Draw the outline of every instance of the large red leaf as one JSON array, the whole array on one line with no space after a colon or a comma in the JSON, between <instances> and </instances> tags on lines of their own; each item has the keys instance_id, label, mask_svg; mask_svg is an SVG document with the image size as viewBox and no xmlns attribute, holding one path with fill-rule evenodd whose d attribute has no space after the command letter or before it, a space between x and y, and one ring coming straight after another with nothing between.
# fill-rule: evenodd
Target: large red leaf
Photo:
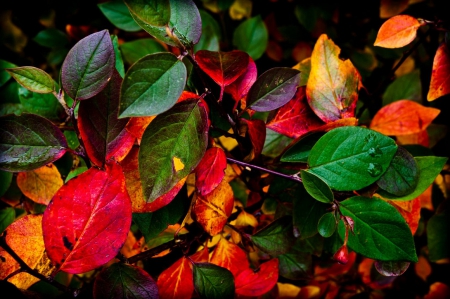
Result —
<instances>
[{"instance_id":1,"label":"large red leaf","mask_svg":"<svg viewBox=\"0 0 450 299\"><path fill-rule=\"evenodd\" d=\"M439 109L423 106L413 101L407 100L400 100L385 106L378 111L372 120L370 128L383 134L391 136L396 135L406 135L420 132L426 128L436 117L440 113Z\"/></svg>"},{"instance_id":2,"label":"large red leaf","mask_svg":"<svg viewBox=\"0 0 450 299\"><path fill-rule=\"evenodd\" d=\"M324 124L313 111L308 104L306 98L306 91L304 87L300 87L297 91L293 99L279 109L273 118L270 119L267 124L267 128L289 137L292 138L297 138L310 131L318 128Z\"/></svg>"},{"instance_id":3,"label":"large red leaf","mask_svg":"<svg viewBox=\"0 0 450 299\"><path fill-rule=\"evenodd\" d=\"M114 161L106 164L104 171L92 167L87 171L72 179L57 192L45 211L42 223L45 247L51 260L60 270L71 273L83 273L94 269L106 263L116 256L126 239L131 223L131 203L125 185L125 179L120 166Z\"/></svg>"},{"instance_id":4,"label":"large red leaf","mask_svg":"<svg viewBox=\"0 0 450 299\"><path fill-rule=\"evenodd\" d=\"M257 78L257 70L256 65L252 58L249 58L249 62L246 71L238 78L234 82L229 85L225 87L225 92L229 93L237 103L240 100L245 97L253 84Z\"/></svg>"},{"instance_id":5,"label":"large red leaf","mask_svg":"<svg viewBox=\"0 0 450 299\"><path fill-rule=\"evenodd\" d=\"M249 268L237 274L235 279L235 283L236 293L240 295L249 296L260 296L270 291L274 287L277 282L278 278L278 266L279 262L277 258L274 258L260 265L259 270L255 272L253 269Z\"/></svg>"},{"instance_id":6,"label":"large red leaf","mask_svg":"<svg viewBox=\"0 0 450 299\"><path fill-rule=\"evenodd\" d=\"M408 15L398 15L389 19L383 23L378 32L374 45L377 46L387 48L399 48L407 45L413 41L417 35L417 31L420 26L425 25L424 21L422 24L418 19Z\"/></svg>"},{"instance_id":7,"label":"large red leaf","mask_svg":"<svg viewBox=\"0 0 450 299\"><path fill-rule=\"evenodd\" d=\"M162 272L158 278L157 283L160 299L187 299L191 298L192 294L194 290L193 277L193 272L191 266L191 261L187 257L183 257L168 268Z\"/></svg>"},{"instance_id":8,"label":"large red leaf","mask_svg":"<svg viewBox=\"0 0 450 299\"><path fill-rule=\"evenodd\" d=\"M437 50L434 58L431 79L429 91L427 97L427 101L432 101L442 96L446 95L450 93L450 86L448 83L450 79L450 51L448 46L446 43L442 43Z\"/></svg>"},{"instance_id":9,"label":"large red leaf","mask_svg":"<svg viewBox=\"0 0 450 299\"><path fill-rule=\"evenodd\" d=\"M226 156L224 152L221 148L213 147L208 149L197 167L195 171L196 177L196 182L195 182L197 190L199 191L201 195L205 195L209 193L219 185L223 178L225 174L225 170L227 166Z\"/></svg>"},{"instance_id":10,"label":"large red leaf","mask_svg":"<svg viewBox=\"0 0 450 299\"><path fill-rule=\"evenodd\" d=\"M210 262L217 265L225 268L229 270L233 275L236 278L239 273L250 268L250 265L248 261L246 252L237 245L228 241L224 238L221 239L214 250Z\"/></svg>"}]
</instances>

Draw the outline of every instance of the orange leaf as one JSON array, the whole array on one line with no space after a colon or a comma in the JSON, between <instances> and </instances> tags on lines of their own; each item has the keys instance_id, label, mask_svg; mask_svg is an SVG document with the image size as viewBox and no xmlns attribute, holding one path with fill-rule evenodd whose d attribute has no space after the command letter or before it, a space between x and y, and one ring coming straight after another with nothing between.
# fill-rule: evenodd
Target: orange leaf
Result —
<instances>
[{"instance_id":1,"label":"orange leaf","mask_svg":"<svg viewBox=\"0 0 450 299\"><path fill-rule=\"evenodd\" d=\"M278 266L279 262L277 258L274 258L260 265L259 269L255 272L253 269L249 268L237 274L235 278L235 292L240 295L249 296L260 296L268 292L276 285L278 278Z\"/></svg>"},{"instance_id":2,"label":"orange leaf","mask_svg":"<svg viewBox=\"0 0 450 299\"><path fill-rule=\"evenodd\" d=\"M422 130L422 131L415 133L406 135L402 135L396 136L397 142L398 144L403 145L412 144L416 144L421 145L425 147L429 147L429 136L427 130Z\"/></svg>"},{"instance_id":3,"label":"orange leaf","mask_svg":"<svg viewBox=\"0 0 450 299\"><path fill-rule=\"evenodd\" d=\"M429 91L427 97L427 101L432 101L442 96L446 95L450 93L450 87L448 83L450 79L450 51L448 46L446 43L442 43L437 50L434 59L433 63L431 79Z\"/></svg>"},{"instance_id":4,"label":"orange leaf","mask_svg":"<svg viewBox=\"0 0 450 299\"><path fill-rule=\"evenodd\" d=\"M136 138L137 138L139 145L144 132L147 127L150 123L156 116L150 116L148 117L132 117L125 127L125 129L129 132Z\"/></svg>"},{"instance_id":5,"label":"orange leaf","mask_svg":"<svg viewBox=\"0 0 450 299\"><path fill-rule=\"evenodd\" d=\"M450 287L447 285L441 282L434 282L430 287L429 293L423 297L425 298L423 299L445 299L450 297Z\"/></svg>"},{"instance_id":6,"label":"orange leaf","mask_svg":"<svg viewBox=\"0 0 450 299\"><path fill-rule=\"evenodd\" d=\"M407 45L413 41L416 37L418 28L426 23L421 22L417 19L411 16L407 15L398 15L389 19L383 23L378 32L374 45L377 46L387 48L399 48Z\"/></svg>"},{"instance_id":7,"label":"orange leaf","mask_svg":"<svg viewBox=\"0 0 450 299\"><path fill-rule=\"evenodd\" d=\"M418 276L423 279L421 280L427 281L427 277L432 273L432 269L428 260L422 255L418 257L418 261L414 266L417 277Z\"/></svg>"},{"instance_id":8,"label":"orange leaf","mask_svg":"<svg viewBox=\"0 0 450 299\"><path fill-rule=\"evenodd\" d=\"M225 268L229 270L233 275L236 279L238 273L242 272L250 267L250 265L248 261L246 252L237 245L232 243L223 238L222 237L214 250L210 262L217 265Z\"/></svg>"},{"instance_id":9,"label":"orange leaf","mask_svg":"<svg viewBox=\"0 0 450 299\"><path fill-rule=\"evenodd\" d=\"M193 214L196 220L199 222L206 232L213 236L221 232L224 226L227 222L228 217L231 215L234 203L234 197L232 188L224 178L221 183L210 193L205 196L199 195L201 194L196 195L195 204L193 208Z\"/></svg>"},{"instance_id":10,"label":"orange leaf","mask_svg":"<svg viewBox=\"0 0 450 299\"><path fill-rule=\"evenodd\" d=\"M251 226L255 228L259 225L258 221L254 215L250 214L243 210L241 212L236 219L235 226L240 227Z\"/></svg>"},{"instance_id":11,"label":"orange leaf","mask_svg":"<svg viewBox=\"0 0 450 299\"><path fill-rule=\"evenodd\" d=\"M182 299L187 298L185 299L190 299L194 290L193 275L190 259L183 257L168 268L162 272L158 278L157 283L160 298L163 299Z\"/></svg>"},{"instance_id":12,"label":"orange leaf","mask_svg":"<svg viewBox=\"0 0 450 299\"><path fill-rule=\"evenodd\" d=\"M416 198L416 199L409 201L402 201L388 200L388 202L394 206L400 213L407 223L410 228L413 235L416 231L418 227L420 218L420 213L421 205L420 198Z\"/></svg>"},{"instance_id":13,"label":"orange leaf","mask_svg":"<svg viewBox=\"0 0 450 299\"><path fill-rule=\"evenodd\" d=\"M383 134L391 136L396 135L405 135L417 133L425 129L436 117L440 113L439 109L429 107L425 107L415 102L408 100L400 100L385 106L378 111L372 120L370 128Z\"/></svg>"},{"instance_id":14,"label":"orange leaf","mask_svg":"<svg viewBox=\"0 0 450 299\"><path fill-rule=\"evenodd\" d=\"M409 7L409 0L381 0L380 7L380 18L388 18L399 14Z\"/></svg>"},{"instance_id":15,"label":"orange leaf","mask_svg":"<svg viewBox=\"0 0 450 299\"><path fill-rule=\"evenodd\" d=\"M35 202L41 204L48 205L53 196L64 183L58 170L53 164L49 164L43 167L30 171L24 172L20 172L17 177L17 184L21 191L29 198Z\"/></svg>"}]
</instances>

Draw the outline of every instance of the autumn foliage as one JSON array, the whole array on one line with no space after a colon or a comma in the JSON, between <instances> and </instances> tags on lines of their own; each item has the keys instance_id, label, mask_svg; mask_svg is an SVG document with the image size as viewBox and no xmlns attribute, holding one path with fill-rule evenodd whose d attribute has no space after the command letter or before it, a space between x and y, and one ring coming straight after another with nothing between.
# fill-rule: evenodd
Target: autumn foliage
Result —
<instances>
[{"instance_id":1,"label":"autumn foliage","mask_svg":"<svg viewBox=\"0 0 450 299\"><path fill-rule=\"evenodd\" d=\"M1 12L0 105L0 274L2 290L29 298L345 298L357 297L446 298L450 295L449 267L450 253L449 201L449 137L450 54L448 43L448 16L443 16L440 1L334 1L305 4L301 1L111 0L65 5L32 3L38 12L32 17L12 2Z\"/></svg>"}]
</instances>

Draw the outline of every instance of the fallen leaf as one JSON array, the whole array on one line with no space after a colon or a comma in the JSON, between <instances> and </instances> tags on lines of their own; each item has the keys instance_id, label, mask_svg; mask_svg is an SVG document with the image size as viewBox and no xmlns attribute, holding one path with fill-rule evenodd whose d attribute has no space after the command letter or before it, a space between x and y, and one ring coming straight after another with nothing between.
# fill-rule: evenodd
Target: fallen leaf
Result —
<instances>
[{"instance_id":1,"label":"fallen leaf","mask_svg":"<svg viewBox=\"0 0 450 299\"><path fill-rule=\"evenodd\" d=\"M416 37L418 28L426 23L418 20L418 19L408 15L398 15L389 19L383 23L378 32L374 45L377 46L387 48L399 48L407 45L413 41Z\"/></svg>"}]
</instances>

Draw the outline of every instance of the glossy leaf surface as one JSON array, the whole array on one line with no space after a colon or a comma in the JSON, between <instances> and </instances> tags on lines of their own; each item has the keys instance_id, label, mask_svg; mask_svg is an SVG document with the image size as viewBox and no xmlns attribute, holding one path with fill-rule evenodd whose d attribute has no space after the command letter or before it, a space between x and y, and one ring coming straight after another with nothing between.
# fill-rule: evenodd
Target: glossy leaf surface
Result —
<instances>
[{"instance_id":1,"label":"glossy leaf surface","mask_svg":"<svg viewBox=\"0 0 450 299\"><path fill-rule=\"evenodd\" d=\"M209 263L194 263L193 268L194 286L200 297L201 298L234 298L234 291L235 287L234 278L230 271L222 267Z\"/></svg>"},{"instance_id":2,"label":"glossy leaf surface","mask_svg":"<svg viewBox=\"0 0 450 299\"><path fill-rule=\"evenodd\" d=\"M120 166L114 162L105 165L105 171L92 168L69 181L57 192L45 211L42 223L46 250L51 260L60 270L70 273L83 273L96 268L110 261L119 251L126 239L131 223L131 202L125 187L125 179Z\"/></svg>"},{"instance_id":3,"label":"glossy leaf surface","mask_svg":"<svg viewBox=\"0 0 450 299\"><path fill-rule=\"evenodd\" d=\"M131 16L128 8L123 1L112 0L114 1L109 1L97 4L102 13L107 17L110 22L118 28L126 31L133 32L141 30L141 28L134 20Z\"/></svg>"},{"instance_id":4,"label":"glossy leaf surface","mask_svg":"<svg viewBox=\"0 0 450 299\"><path fill-rule=\"evenodd\" d=\"M157 283L159 294L161 299L190 299L194 290L193 276L193 272L191 268L191 261L187 257L183 257L177 261L169 267L162 272L158 278Z\"/></svg>"},{"instance_id":5,"label":"glossy leaf surface","mask_svg":"<svg viewBox=\"0 0 450 299\"><path fill-rule=\"evenodd\" d=\"M268 44L269 35L267 29L263 20L260 15L258 15L243 22L236 28L233 34L233 45L237 47L240 50L245 52L249 54L251 58L255 60L260 58L264 53Z\"/></svg>"},{"instance_id":6,"label":"glossy leaf surface","mask_svg":"<svg viewBox=\"0 0 450 299\"><path fill-rule=\"evenodd\" d=\"M200 194L204 196L212 191L219 185L223 178L225 174L225 170L227 166L226 156L224 151L220 148L216 147L212 147L206 151L204 156L197 167L195 171L196 175L196 187Z\"/></svg>"},{"instance_id":7,"label":"glossy leaf surface","mask_svg":"<svg viewBox=\"0 0 450 299\"><path fill-rule=\"evenodd\" d=\"M257 70L256 65L252 58L249 58L249 62L246 71L241 75L233 82L225 87L225 91L231 95L236 102L244 98L248 93L251 87L257 79Z\"/></svg>"},{"instance_id":8,"label":"glossy leaf surface","mask_svg":"<svg viewBox=\"0 0 450 299\"><path fill-rule=\"evenodd\" d=\"M61 76L62 85L66 93L73 99L80 100L84 100L92 97L101 91L106 86L112 75L115 65L115 56L111 38L107 30L103 30L92 34L79 41L68 53L62 65Z\"/></svg>"},{"instance_id":9,"label":"glossy leaf surface","mask_svg":"<svg viewBox=\"0 0 450 299\"><path fill-rule=\"evenodd\" d=\"M304 170L301 170L301 176L303 184L306 190L312 197L321 202L328 203L333 202L334 197L332 192L328 185L321 179L317 176Z\"/></svg>"},{"instance_id":10,"label":"glossy leaf surface","mask_svg":"<svg viewBox=\"0 0 450 299\"><path fill-rule=\"evenodd\" d=\"M418 28L421 26L421 22L417 19L411 16L407 15L398 15L389 19L383 23L378 32L374 45L377 46L387 48L399 48L407 45L413 41L416 37Z\"/></svg>"},{"instance_id":11,"label":"glossy leaf surface","mask_svg":"<svg viewBox=\"0 0 450 299\"><path fill-rule=\"evenodd\" d=\"M220 46L219 44L222 35L221 30L219 24L216 20L211 14L204 10L200 9L199 11L201 19L202 27L202 33L200 38L198 42L194 47L194 53L200 50L219 51Z\"/></svg>"},{"instance_id":12,"label":"glossy leaf surface","mask_svg":"<svg viewBox=\"0 0 450 299\"><path fill-rule=\"evenodd\" d=\"M261 264L258 271L256 272L252 269L248 269L239 273L235 280L236 293L240 295L247 296L260 296L270 291L275 285L278 279L278 268L279 262L277 258L273 258L273 259Z\"/></svg>"},{"instance_id":13,"label":"glossy leaf surface","mask_svg":"<svg viewBox=\"0 0 450 299\"><path fill-rule=\"evenodd\" d=\"M433 101L438 98L442 96L446 95L450 93L450 89L447 83L450 76L450 52L449 47L446 43L442 43L437 50L433 61L433 65L432 69L431 80L427 97L427 101Z\"/></svg>"},{"instance_id":14,"label":"glossy leaf surface","mask_svg":"<svg viewBox=\"0 0 450 299\"><path fill-rule=\"evenodd\" d=\"M272 256L275 256L286 253L290 248L294 244L295 240L293 233L292 218L288 216L285 216L274 221L270 224L259 231L255 234L251 236L251 239L258 248Z\"/></svg>"},{"instance_id":15,"label":"glossy leaf surface","mask_svg":"<svg viewBox=\"0 0 450 299\"><path fill-rule=\"evenodd\" d=\"M31 114L22 114L21 116L9 115L0 118L0 150L2 154L0 157L0 169L8 171L23 171L35 169L41 167L58 159L65 153L68 147L66 140L62 132L54 124L42 117Z\"/></svg>"},{"instance_id":16,"label":"glossy leaf surface","mask_svg":"<svg viewBox=\"0 0 450 299\"><path fill-rule=\"evenodd\" d=\"M323 215L320 219L318 223L318 231L320 235L326 238L331 237L334 233L336 229L337 225L336 217L334 213L330 212Z\"/></svg>"},{"instance_id":17,"label":"glossy leaf surface","mask_svg":"<svg viewBox=\"0 0 450 299\"><path fill-rule=\"evenodd\" d=\"M183 91L186 81L186 68L182 62L174 55L170 53L158 53L148 55L142 58L133 65L126 73L120 92L120 100L119 117L148 116L156 115L166 111L174 105Z\"/></svg>"},{"instance_id":18,"label":"glossy leaf surface","mask_svg":"<svg viewBox=\"0 0 450 299\"><path fill-rule=\"evenodd\" d=\"M55 87L54 82L50 75L41 69L29 66L24 66L26 67L21 67L6 69L16 81L24 87L31 91L41 93L49 93L54 91Z\"/></svg>"},{"instance_id":19,"label":"glossy leaf surface","mask_svg":"<svg viewBox=\"0 0 450 299\"><path fill-rule=\"evenodd\" d=\"M251 267L248 261L246 252L241 248L237 245L233 243L228 241L222 237L214 250L210 260L210 262L219 266L227 269L233 274L235 278L241 272Z\"/></svg>"},{"instance_id":20,"label":"glossy leaf surface","mask_svg":"<svg viewBox=\"0 0 450 299\"><path fill-rule=\"evenodd\" d=\"M138 39L132 41L128 41L120 45L120 49L126 63L127 63L131 66L140 59L149 54L152 54L160 52L165 52L166 50L163 45L156 40L151 38L144 38Z\"/></svg>"},{"instance_id":21,"label":"glossy leaf surface","mask_svg":"<svg viewBox=\"0 0 450 299\"><path fill-rule=\"evenodd\" d=\"M160 0L152 1L150 6L147 0L124 0L130 11L138 16L141 21L147 24L155 26L163 26L169 23L170 16L170 5L169 0Z\"/></svg>"}]
</instances>

